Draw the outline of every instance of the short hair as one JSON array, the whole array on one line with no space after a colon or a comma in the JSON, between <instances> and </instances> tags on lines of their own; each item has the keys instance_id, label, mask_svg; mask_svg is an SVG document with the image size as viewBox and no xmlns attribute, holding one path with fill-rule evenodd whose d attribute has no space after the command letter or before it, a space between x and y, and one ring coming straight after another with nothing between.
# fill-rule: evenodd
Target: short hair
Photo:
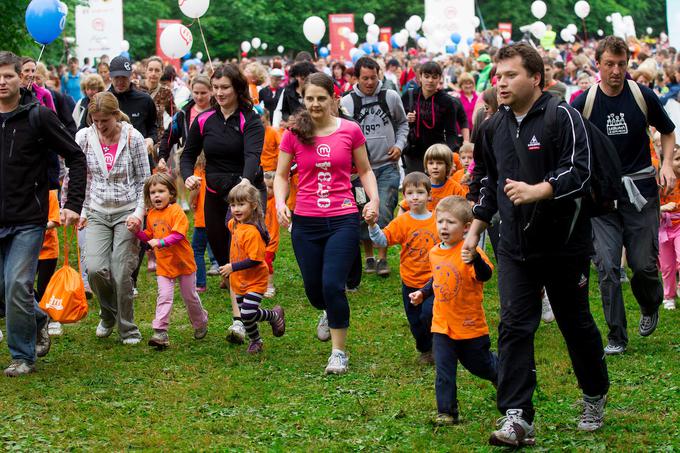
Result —
<instances>
[{"instance_id":1,"label":"short hair","mask_svg":"<svg viewBox=\"0 0 680 453\"><path fill-rule=\"evenodd\" d=\"M304 60L296 63L290 68L289 74L290 78L303 77L307 77L311 74L318 72L315 66L311 61Z\"/></svg>"},{"instance_id":2,"label":"short hair","mask_svg":"<svg viewBox=\"0 0 680 453\"><path fill-rule=\"evenodd\" d=\"M631 54L628 44L621 38L614 36L610 35L599 41L598 45L596 49L595 58L598 63L599 63L604 52L609 52L614 55L626 55L626 58L629 59Z\"/></svg>"},{"instance_id":3,"label":"short hair","mask_svg":"<svg viewBox=\"0 0 680 453\"><path fill-rule=\"evenodd\" d=\"M425 74L442 77L442 70L440 66L436 62L432 61L428 61L420 66L418 70L419 74Z\"/></svg>"},{"instance_id":4,"label":"short hair","mask_svg":"<svg viewBox=\"0 0 680 453\"><path fill-rule=\"evenodd\" d=\"M465 224L471 223L474 219L470 203L464 198L460 196L448 196L440 200L435 209L435 214L439 214L441 212L446 212L453 215L453 217L459 220Z\"/></svg>"},{"instance_id":5,"label":"short hair","mask_svg":"<svg viewBox=\"0 0 680 453\"><path fill-rule=\"evenodd\" d=\"M88 89L94 89L98 92L105 91L106 87L102 78L99 74L89 74L82 79L80 86L81 90L83 93Z\"/></svg>"},{"instance_id":6,"label":"short hair","mask_svg":"<svg viewBox=\"0 0 680 453\"><path fill-rule=\"evenodd\" d=\"M266 81L267 75L267 71L261 63L257 62L251 62L246 66L245 71L251 75L255 81L254 83L257 85L262 85Z\"/></svg>"},{"instance_id":7,"label":"short hair","mask_svg":"<svg viewBox=\"0 0 680 453\"><path fill-rule=\"evenodd\" d=\"M209 77L205 75L197 75L191 80L190 84L190 88L193 89L194 85L199 84L203 85L209 89L210 90L212 90L212 86L211 81Z\"/></svg>"},{"instance_id":8,"label":"short hair","mask_svg":"<svg viewBox=\"0 0 680 453\"><path fill-rule=\"evenodd\" d=\"M160 64L161 66L161 71L164 71L164 66L165 66L163 61L159 56L155 55L153 55L146 60L146 66L148 69L148 65L153 62L156 62Z\"/></svg>"},{"instance_id":9,"label":"short hair","mask_svg":"<svg viewBox=\"0 0 680 453\"><path fill-rule=\"evenodd\" d=\"M8 51L0 51L0 66L8 66L10 65L15 67L15 71L18 75L21 74L22 62L20 58L13 53Z\"/></svg>"},{"instance_id":10,"label":"short hair","mask_svg":"<svg viewBox=\"0 0 680 453\"><path fill-rule=\"evenodd\" d=\"M312 62L313 60L312 56L309 52L305 51L300 51L296 56L294 61L297 62L307 61L308 62Z\"/></svg>"},{"instance_id":11,"label":"short hair","mask_svg":"<svg viewBox=\"0 0 680 453\"><path fill-rule=\"evenodd\" d=\"M386 66L387 68L394 67L398 68L401 67L401 66L398 60L394 58L393 58L388 61L387 60Z\"/></svg>"},{"instance_id":12,"label":"short hair","mask_svg":"<svg viewBox=\"0 0 680 453\"><path fill-rule=\"evenodd\" d=\"M177 188L175 184L175 179L167 173L159 172L148 177L144 184L143 191L145 204L147 208L152 208L152 203L150 197L150 188L154 185L159 184L167 187L170 194L170 203L175 203L177 198Z\"/></svg>"},{"instance_id":13,"label":"short hair","mask_svg":"<svg viewBox=\"0 0 680 453\"><path fill-rule=\"evenodd\" d=\"M459 155L463 153L463 152L467 152L474 153L474 144L470 142L466 142L460 147L459 151Z\"/></svg>"},{"instance_id":14,"label":"short hair","mask_svg":"<svg viewBox=\"0 0 680 453\"><path fill-rule=\"evenodd\" d=\"M553 58L546 56L542 59L544 66L544 67L549 66L554 66L554 62Z\"/></svg>"},{"instance_id":15,"label":"short hair","mask_svg":"<svg viewBox=\"0 0 680 453\"><path fill-rule=\"evenodd\" d=\"M458 78L458 85L460 86L466 82L471 82L474 86L475 82L475 81L473 77L470 73L466 72L463 72Z\"/></svg>"},{"instance_id":16,"label":"short hair","mask_svg":"<svg viewBox=\"0 0 680 453\"><path fill-rule=\"evenodd\" d=\"M408 187L416 187L422 186L426 188L428 195L431 191L431 183L429 177L425 173L416 171L417 172L412 172L406 175L402 183L402 193L406 194L405 193Z\"/></svg>"},{"instance_id":17,"label":"short hair","mask_svg":"<svg viewBox=\"0 0 680 453\"><path fill-rule=\"evenodd\" d=\"M536 74L540 74L539 88L543 89L545 84L545 74L543 61L539 53L532 47L525 43L515 43L504 47L499 50L497 56L497 62L510 59L519 56L522 61L522 65L529 75L532 76Z\"/></svg>"},{"instance_id":18,"label":"short hair","mask_svg":"<svg viewBox=\"0 0 680 453\"><path fill-rule=\"evenodd\" d=\"M427 162L432 160L436 160L443 161L446 167L446 175L450 174L453 163L453 153L451 149L445 144L439 144L431 145L426 151L423 160L424 168L427 169Z\"/></svg>"},{"instance_id":19,"label":"short hair","mask_svg":"<svg viewBox=\"0 0 680 453\"><path fill-rule=\"evenodd\" d=\"M79 61L77 57L72 57L68 59L68 63L69 65L73 63L78 63Z\"/></svg>"},{"instance_id":20,"label":"short hair","mask_svg":"<svg viewBox=\"0 0 680 453\"><path fill-rule=\"evenodd\" d=\"M361 74L361 69L364 68L371 70L375 70L376 74L380 73L380 67L376 61L370 57L365 56L358 59L354 66L354 73L357 77Z\"/></svg>"}]
</instances>

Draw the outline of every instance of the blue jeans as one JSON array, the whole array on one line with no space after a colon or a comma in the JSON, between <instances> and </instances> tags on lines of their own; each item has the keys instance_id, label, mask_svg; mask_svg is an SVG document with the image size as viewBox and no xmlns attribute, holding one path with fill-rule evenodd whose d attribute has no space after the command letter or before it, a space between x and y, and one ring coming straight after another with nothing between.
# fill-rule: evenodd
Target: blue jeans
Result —
<instances>
[{"instance_id":1,"label":"blue jeans","mask_svg":"<svg viewBox=\"0 0 680 453\"><path fill-rule=\"evenodd\" d=\"M350 310L345 291L348 274L356 255L359 231L359 213L352 214L322 218L293 215L291 237L293 248L302 276L306 294L311 304L318 309L327 311L329 327L336 329L349 327Z\"/></svg>"},{"instance_id":2,"label":"blue jeans","mask_svg":"<svg viewBox=\"0 0 680 453\"><path fill-rule=\"evenodd\" d=\"M32 225L6 229L0 232L0 296L0 303L4 308L6 319L7 342L10 353L13 359L20 359L32 364L36 361L35 347L38 330L42 328L47 320L47 316L38 306L34 293L34 280L36 275L39 255L44 240L45 226Z\"/></svg>"},{"instance_id":3,"label":"blue jeans","mask_svg":"<svg viewBox=\"0 0 680 453\"><path fill-rule=\"evenodd\" d=\"M394 218L394 212L398 202L398 195L400 179L399 166L395 163L384 166L373 170L376 178L380 203L379 208L378 225L382 228L386 227ZM365 222L362 219L361 240L370 240Z\"/></svg>"},{"instance_id":4,"label":"blue jeans","mask_svg":"<svg viewBox=\"0 0 680 453\"><path fill-rule=\"evenodd\" d=\"M205 256L206 249L207 249L209 258L211 265L216 265L217 263L208 242L207 232L205 227L195 227L191 243L197 267L196 278L196 287L207 287L207 282Z\"/></svg>"},{"instance_id":5,"label":"blue jeans","mask_svg":"<svg viewBox=\"0 0 680 453\"><path fill-rule=\"evenodd\" d=\"M420 289L406 286L402 281L402 295L405 313L413 336L416 341L416 349L422 353L431 351L432 347L432 336L431 329L434 294L427 298L419 305L415 305L411 304L409 294Z\"/></svg>"}]
</instances>

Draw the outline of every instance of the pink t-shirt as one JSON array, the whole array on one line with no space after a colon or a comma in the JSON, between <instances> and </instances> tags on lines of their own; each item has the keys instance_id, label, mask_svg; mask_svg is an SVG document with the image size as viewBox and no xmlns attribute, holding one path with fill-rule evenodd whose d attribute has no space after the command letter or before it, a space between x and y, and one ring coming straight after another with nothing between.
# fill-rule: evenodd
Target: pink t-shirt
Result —
<instances>
[{"instance_id":1,"label":"pink t-shirt","mask_svg":"<svg viewBox=\"0 0 680 453\"><path fill-rule=\"evenodd\" d=\"M295 214L304 216L331 217L357 212L355 200L352 193L350 180L352 165L353 150L364 144L366 140L359 126L355 123L344 119L340 119L340 125L334 133L324 137L316 137L314 145L305 145L300 142L297 136L288 130L284 132L280 146L280 151L293 155L298 167L299 176L298 191L296 199Z\"/></svg>"},{"instance_id":2,"label":"pink t-shirt","mask_svg":"<svg viewBox=\"0 0 680 453\"><path fill-rule=\"evenodd\" d=\"M107 169L110 172L113 166L117 152L118 144L106 145L102 144L102 150Z\"/></svg>"}]
</instances>

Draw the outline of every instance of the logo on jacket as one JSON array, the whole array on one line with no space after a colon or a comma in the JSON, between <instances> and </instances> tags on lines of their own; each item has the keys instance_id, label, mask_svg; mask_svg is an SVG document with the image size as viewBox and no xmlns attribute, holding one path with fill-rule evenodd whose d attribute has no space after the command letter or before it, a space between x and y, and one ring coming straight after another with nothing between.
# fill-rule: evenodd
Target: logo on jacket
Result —
<instances>
[{"instance_id":1,"label":"logo on jacket","mask_svg":"<svg viewBox=\"0 0 680 453\"><path fill-rule=\"evenodd\" d=\"M531 151L536 151L540 150L541 146L541 143L537 140L535 134L527 145L528 150Z\"/></svg>"}]
</instances>

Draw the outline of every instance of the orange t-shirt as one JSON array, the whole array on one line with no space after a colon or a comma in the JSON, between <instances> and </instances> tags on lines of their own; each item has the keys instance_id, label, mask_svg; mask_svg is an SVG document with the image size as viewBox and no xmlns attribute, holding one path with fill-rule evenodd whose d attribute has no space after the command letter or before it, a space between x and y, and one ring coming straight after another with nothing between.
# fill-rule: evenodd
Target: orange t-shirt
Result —
<instances>
[{"instance_id":1,"label":"orange t-shirt","mask_svg":"<svg viewBox=\"0 0 680 453\"><path fill-rule=\"evenodd\" d=\"M267 202L265 218L265 224L271 239L266 246L266 251L269 252L276 253L278 249L280 237L280 229L278 221L275 201L275 197L273 195L268 197Z\"/></svg>"},{"instance_id":2,"label":"orange t-shirt","mask_svg":"<svg viewBox=\"0 0 680 453\"><path fill-rule=\"evenodd\" d=\"M457 170L452 177L452 179L460 184L465 193L466 194L462 196L466 196L469 192L469 187L467 183L462 182L464 177L465 177L466 171L464 168L460 168L462 169Z\"/></svg>"},{"instance_id":3,"label":"orange t-shirt","mask_svg":"<svg viewBox=\"0 0 680 453\"><path fill-rule=\"evenodd\" d=\"M194 257L193 251L187 239L189 224L188 218L178 203L172 203L162 210L150 209L147 215L147 227L144 231L151 239L163 239L173 232L181 234L185 237L180 242L168 247L160 247L155 249L156 261L156 274L168 278L175 278L182 275L189 275L196 272L197 268Z\"/></svg>"},{"instance_id":4,"label":"orange t-shirt","mask_svg":"<svg viewBox=\"0 0 680 453\"><path fill-rule=\"evenodd\" d=\"M249 258L249 259L260 262L254 267L230 273L230 284L233 291L238 295L244 295L249 292L264 293L267 288L269 274L267 265L265 261L265 250L266 246L258 229L255 225L245 223L237 223L232 218L227 225L231 233L230 260L231 263L239 262Z\"/></svg>"},{"instance_id":5,"label":"orange t-shirt","mask_svg":"<svg viewBox=\"0 0 680 453\"><path fill-rule=\"evenodd\" d=\"M260 163L264 171L275 171L277 167L279 148L281 137L275 128L267 126L265 130L265 134L263 147L261 157L261 161Z\"/></svg>"},{"instance_id":6,"label":"orange t-shirt","mask_svg":"<svg viewBox=\"0 0 680 453\"><path fill-rule=\"evenodd\" d=\"M455 195L465 197L467 193L460 183L455 181L453 177L449 177L445 183L438 187L432 186L430 195L430 199L427 204L427 210L434 213L434 211L439 201L448 196ZM405 211L409 210L408 204L406 200L403 200L400 206Z\"/></svg>"},{"instance_id":7,"label":"orange t-shirt","mask_svg":"<svg viewBox=\"0 0 680 453\"><path fill-rule=\"evenodd\" d=\"M453 157L452 162L453 164L452 169L452 173L463 168L463 165L460 159L460 156L458 152L453 152Z\"/></svg>"},{"instance_id":8,"label":"orange t-shirt","mask_svg":"<svg viewBox=\"0 0 680 453\"><path fill-rule=\"evenodd\" d=\"M259 103L259 93L258 86L254 84L250 83L249 84L249 90L253 105L258 105Z\"/></svg>"},{"instance_id":9,"label":"orange t-shirt","mask_svg":"<svg viewBox=\"0 0 680 453\"><path fill-rule=\"evenodd\" d=\"M677 206L675 210L669 211L668 213L680 213L680 179L676 181L676 185L668 195L664 195L661 191L660 200L660 205L663 206L663 205L671 202L675 202ZM672 226L680 225L680 219L676 219L671 221Z\"/></svg>"},{"instance_id":10,"label":"orange t-shirt","mask_svg":"<svg viewBox=\"0 0 680 453\"><path fill-rule=\"evenodd\" d=\"M56 259L59 257L59 241L57 229L55 228L46 230L43 245L39 255L39 260ZM57 194L58 190L49 190L49 202L48 221L55 222L59 227L60 223L60 216L59 203Z\"/></svg>"},{"instance_id":11,"label":"orange t-shirt","mask_svg":"<svg viewBox=\"0 0 680 453\"><path fill-rule=\"evenodd\" d=\"M205 228L204 205L205 202L206 186L205 170L201 168L194 168L194 176L197 176L201 178L200 188L198 194L196 198L196 208L194 212L194 226L196 227Z\"/></svg>"},{"instance_id":12,"label":"orange t-shirt","mask_svg":"<svg viewBox=\"0 0 680 453\"><path fill-rule=\"evenodd\" d=\"M476 338L490 334L482 305L483 295L483 283L477 280L473 265L462 263L461 252L463 240L449 249L442 249L439 244L430 250L429 256L433 277L434 302L431 332L444 334L455 340L459 340ZM493 268L492 264L482 250L478 248L477 251L488 265Z\"/></svg>"},{"instance_id":13,"label":"orange t-shirt","mask_svg":"<svg viewBox=\"0 0 680 453\"><path fill-rule=\"evenodd\" d=\"M410 213L404 213L393 220L383 229L388 245L401 244L400 259L400 275L405 285L414 288L422 288L432 276L428 255L429 251L438 241L435 215L431 215L429 219L424 220L414 219Z\"/></svg>"}]
</instances>

